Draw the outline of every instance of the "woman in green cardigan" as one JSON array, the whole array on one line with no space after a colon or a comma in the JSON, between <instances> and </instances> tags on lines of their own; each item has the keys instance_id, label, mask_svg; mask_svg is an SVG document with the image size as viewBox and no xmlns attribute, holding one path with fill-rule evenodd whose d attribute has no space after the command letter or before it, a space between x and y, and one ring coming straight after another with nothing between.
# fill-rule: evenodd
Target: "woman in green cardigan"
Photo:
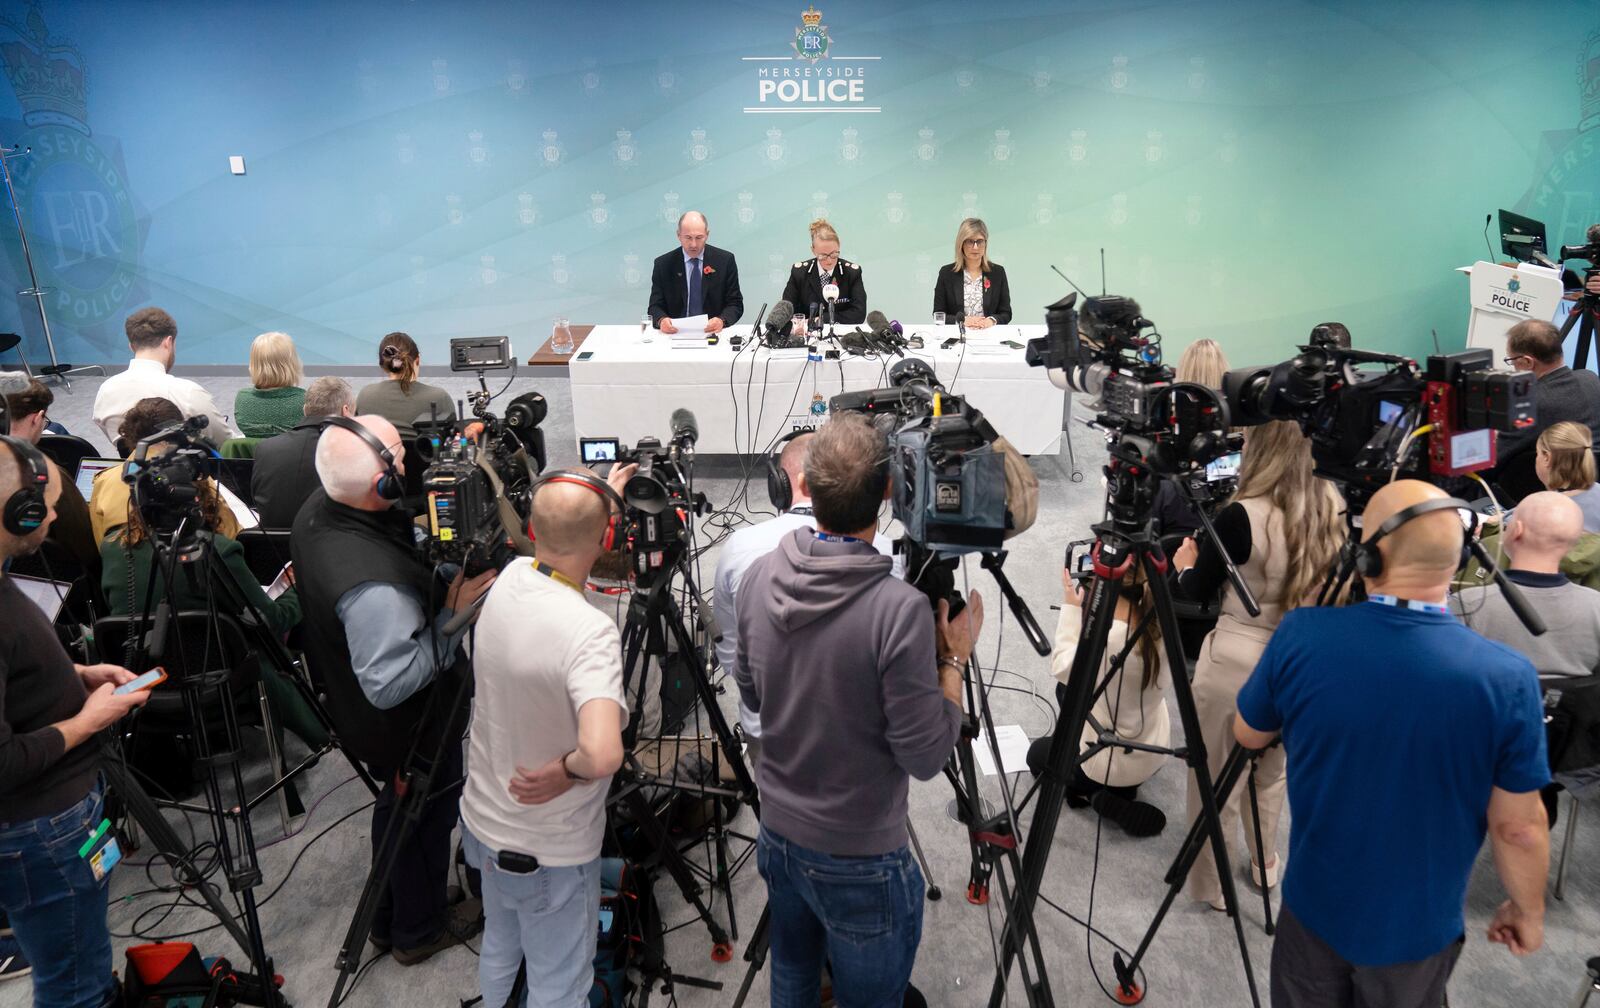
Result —
<instances>
[{"instance_id":1,"label":"woman in green cardigan","mask_svg":"<svg viewBox=\"0 0 1600 1008\"><path fill-rule=\"evenodd\" d=\"M303 369L291 337L281 332L269 332L256 337L251 346L250 360L251 388L241 389L235 396L234 419L245 438L267 438L287 431L302 421L305 390L298 386L303 379Z\"/></svg>"},{"instance_id":2,"label":"woman in green cardigan","mask_svg":"<svg viewBox=\"0 0 1600 1008\"><path fill-rule=\"evenodd\" d=\"M136 509L130 502L128 520L118 534L109 535L101 547L102 569L101 586L112 616L124 616L144 613L155 552ZM226 506L210 481L196 481L202 519L212 533L215 552L244 597L260 613L275 634L284 635L301 621L301 605L294 587L287 589L276 600L269 598L247 564L240 543L217 531ZM280 727L289 730L314 750L326 743L327 735L294 685L281 677L275 668L263 661L259 667L269 704ZM206 610L214 595L210 590L204 570L180 562L174 590L168 591L164 569L157 569L155 585L158 600L166 599L174 612Z\"/></svg>"}]
</instances>

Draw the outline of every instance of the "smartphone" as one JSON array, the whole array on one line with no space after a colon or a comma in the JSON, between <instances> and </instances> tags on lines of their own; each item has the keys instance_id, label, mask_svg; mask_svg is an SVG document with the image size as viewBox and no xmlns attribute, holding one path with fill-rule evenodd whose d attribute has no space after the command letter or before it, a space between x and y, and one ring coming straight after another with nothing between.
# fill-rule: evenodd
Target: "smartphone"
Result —
<instances>
[{"instance_id":1,"label":"smartphone","mask_svg":"<svg viewBox=\"0 0 1600 1008\"><path fill-rule=\"evenodd\" d=\"M1073 580L1080 581L1093 577L1093 551L1095 540L1087 539L1072 542L1067 544L1064 563Z\"/></svg>"},{"instance_id":2,"label":"smartphone","mask_svg":"<svg viewBox=\"0 0 1600 1008\"><path fill-rule=\"evenodd\" d=\"M292 586L291 571L293 562L287 562L280 570L271 584L266 587L266 593L269 599L276 600Z\"/></svg>"},{"instance_id":3,"label":"smartphone","mask_svg":"<svg viewBox=\"0 0 1600 1008\"><path fill-rule=\"evenodd\" d=\"M114 695L125 695L153 688L166 680L167 676L163 667L158 667L148 671L134 679L115 688Z\"/></svg>"},{"instance_id":4,"label":"smartphone","mask_svg":"<svg viewBox=\"0 0 1600 1008\"><path fill-rule=\"evenodd\" d=\"M1023 344L1007 339L1009 340L1002 340L1000 344L1015 350L1019 350L1024 349Z\"/></svg>"},{"instance_id":5,"label":"smartphone","mask_svg":"<svg viewBox=\"0 0 1600 1008\"><path fill-rule=\"evenodd\" d=\"M586 361L592 358L593 354L593 351L586 350L579 353L576 359L580 361Z\"/></svg>"},{"instance_id":6,"label":"smartphone","mask_svg":"<svg viewBox=\"0 0 1600 1008\"><path fill-rule=\"evenodd\" d=\"M603 462L612 462L617 460L620 449L620 438L580 438L580 453L583 464L590 465Z\"/></svg>"}]
</instances>

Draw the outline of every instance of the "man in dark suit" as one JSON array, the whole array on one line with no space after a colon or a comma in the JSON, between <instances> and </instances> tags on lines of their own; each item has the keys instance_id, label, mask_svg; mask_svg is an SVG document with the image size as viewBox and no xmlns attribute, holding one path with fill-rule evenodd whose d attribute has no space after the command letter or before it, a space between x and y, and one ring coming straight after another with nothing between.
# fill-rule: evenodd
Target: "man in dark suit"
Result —
<instances>
[{"instance_id":1,"label":"man in dark suit","mask_svg":"<svg viewBox=\"0 0 1600 1008\"><path fill-rule=\"evenodd\" d=\"M673 320L705 314L709 316L705 331L711 335L738 321L744 308L735 258L729 251L707 245L709 228L703 213L691 210L681 216L676 230L680 249L658 256L653 263L649 312L653 325L666 334L676 332Z\"/></svg>"},{"instance_id":2,"label":"man in dark suit","mask_svg":"<svg viewBox=\"0 0 1600 1008\"><path fill-rule=\"evenodd\" d=\"M1536 440L1543 431L1558 422L1571 421L1588 426L1596 444L1600 446L1600 376L1586 369L1574 371L1565 363L1560 330L1545 320L1524 320L1507 331L1507 365L1534 373L1533 397L1537 423L1524 431L1498 434L1495 477L1504 495L1500 503L1509 506L1544 488L1534 469Z\"/></svg>"},{"instance_id":3,"label":"man in dark suit","mask_svg":"<svg viewBox=\"0 0 1600 1008\"><path fill-rule=\"evenodd\" d=\"M315 465L315 452L322 426L329 416L353 416L356 410L354 390L344 379L325 375L314 380L307 389L303 408L304 420L289 431L261 441L255 448L251 482L254 505L259 515L261 527L267 529L290 529L301 506L321 484Z\"/></svg>"}]
</instances>

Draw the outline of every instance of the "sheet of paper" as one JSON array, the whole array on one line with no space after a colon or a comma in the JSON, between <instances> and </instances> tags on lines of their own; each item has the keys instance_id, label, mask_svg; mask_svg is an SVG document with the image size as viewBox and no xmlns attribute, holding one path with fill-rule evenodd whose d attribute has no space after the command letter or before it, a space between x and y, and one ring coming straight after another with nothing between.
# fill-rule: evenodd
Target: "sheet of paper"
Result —
<instances>
[{"instance_id":1,"label":"sheet of paper","mask_svg":"<svg viewBox=\"0 0 1600 1008\"><path fill-rule=\"evenodd\" d=\"M703 336L710 317L705 313L696 316L680 319L674 319L673 324L680 333L687 334L699 334Z\"/></svg>"},{"instance_id":2,"label":"sheet of paper","mask_svg":"<svg viewBox=\"0 0 1600 1008\"><path fill-rule=\"evenodd\" d=\"M214 481L214 485L219 492L238 522L241 529L253 529L259 527L259 517L234 493L224 484Z\"/></svg>"},{"instance_id":3,"label":"sheet of paper","mask_svg":"<svg viewBox=\"0 0 1600 1008\"><path fill-rule=\"evenodd\" d=\"M1026 759L1030 742L1020 725L995 725L995 738L998 743L1001 761L1008 774L1027 770ZM973 744L976 763L985 776L998 775L986 732L981 731Z\"/></svg>"}]
</instances>

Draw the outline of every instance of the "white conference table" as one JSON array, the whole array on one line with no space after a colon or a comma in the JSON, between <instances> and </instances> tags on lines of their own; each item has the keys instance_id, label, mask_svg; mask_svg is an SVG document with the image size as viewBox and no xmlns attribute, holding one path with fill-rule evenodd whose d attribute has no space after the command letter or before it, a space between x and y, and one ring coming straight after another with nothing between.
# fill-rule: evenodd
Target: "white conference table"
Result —
<instances>
[{"instance_id":1,"label":"white conference table","mask_svg":"<svg viewBox=\"0 0 1600 1008\"><path fill-rule=\"evenodd\" d=\"M784 432L825 421L827 400L842 391L860 391L889 385L887 371L900 357L868 358L843 354L840 359L811 360L806 350L770 350L747 343L736 353L728 340L735 333L748 337L751 327L742 324L723 331L717 346L674 347L670 336L634 325L595 325L568 366L577 437L617 437L631 446L642 436L670 437L670 415L681 407L695 413L699 454L761 454ZM941 342L958 334L955 326L908 325L906 335L921 334L925 347L906 352L929 363L947 391L966 397L1022 453L1032 455L1054 451L1061 435L1065 393L1051 385L1043 369L1026 366L1023 350L1002 346L1003 339L1022 344L1044 334L1043 325L1008 325L968 331L966 344L940 350ZM818 352L833 345L823 340Z\"/></svg>"}]
</instances>

